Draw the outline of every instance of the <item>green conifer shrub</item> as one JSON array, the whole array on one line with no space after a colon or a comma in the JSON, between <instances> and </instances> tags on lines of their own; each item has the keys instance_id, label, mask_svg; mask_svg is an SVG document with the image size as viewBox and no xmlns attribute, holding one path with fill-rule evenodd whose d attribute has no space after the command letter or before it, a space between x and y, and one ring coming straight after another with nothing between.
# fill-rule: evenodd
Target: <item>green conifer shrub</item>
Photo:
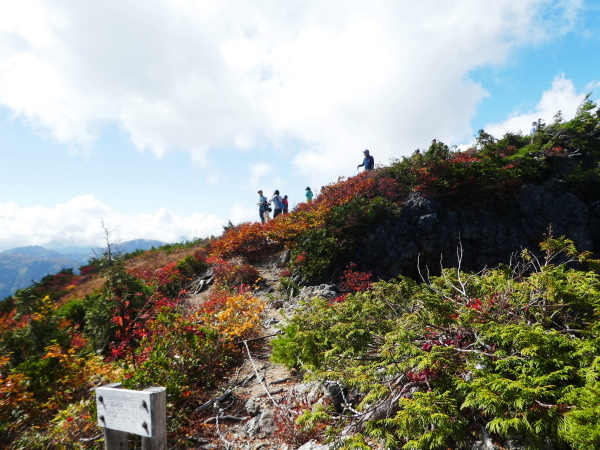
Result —
<instances>
[{"instance_id":1,"label":"green conifer shrub","mask_svg":"<svg viewBox=\"0 0 600 450\"><path fill-rule=\"evenodd\" d=\"M317 298L305 303L283 328L284 335L273 340L273 360L305 371L309 379L340 383L358 399L339 420L340 424L354 423L367 441L374 440L386 448L423 449L460 449L486 438L501 445L510 440L531 449L540 449L549 444L557 448L589 449L599 445L600 400L598 396L600 339L600 278L592 271L580 271L570 268L568 262L585 259L587 255L577 253L571 240L550 237L542 246L546 256L538 258L526 253L520 265L512 267L504 266L477 274L466 274L457 269L446 269L442 275L421 283L402 277L391 281L374 283L370 291L349 295L341 304ZM366 446L354 447L348 440L346 448L380 448Z\"/></svg>"}]
</instances>

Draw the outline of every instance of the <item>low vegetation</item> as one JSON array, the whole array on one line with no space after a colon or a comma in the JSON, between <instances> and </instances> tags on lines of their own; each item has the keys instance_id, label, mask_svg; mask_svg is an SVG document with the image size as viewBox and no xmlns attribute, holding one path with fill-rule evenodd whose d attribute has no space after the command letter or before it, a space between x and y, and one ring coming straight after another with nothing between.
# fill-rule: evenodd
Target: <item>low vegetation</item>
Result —
<instances>
[{"instance_id":1,"label":"low vegetation","mask_svg":"<svg viewBox=\"0 0 600 450\"><path fill-rule=\"evenodd\" d=\"M341 448L379 448L383 440L385 448L427 449L468 448L477 441L512 442L528 448L545 448L546 443L563 444L565 448L591 449L600 446L600 402L597 395L600 384L600 326L600 280L594 272L567 269L567 261L585 259L569 240L550 238L543 244L547 256L541 261L526 252L519 266L505 266L475 274L466 274L456 269L445 270L442 275L422 283L406 278L377 282L364 292L350 294L341 301L314 300L304 304L282 329L286 333L273 341L273 361L304 370L308 379L343 385L347 399L341 411L318 412L315 420L309 411L304 416L305 423L335 420L337 429L329 430L334 436L347 426L360 431L347 438ZM560 265L553 262L562 256L570 257Z\"/></svg>"},{"instance_id":2,"label":"low vegetation","mask_svg":"<svg viewBox=\"0 0 600 450\"><path fill-rule=\"evenodd\" d=\"M453 268L424 281L405 278L376 281L368 266L360 271L349 260L373 226L395 215L408 195L422 195L461 209L484 203L506 208L524 183L539 183L554 177L587 203L600 201L600 114L594 103L586 98L573 121L564 122L559 113L550 125L541 124L533 135L508 134L499 140L480 130L475 147L461 152L437 142L424 152L390 162L387 166L327 185L318 198L264 225L251 223L226 226L222 236L126 255L116 254L108 239L106 252L81 269L80 276L64 270L0 301L0 446L16 449L83 449L102 448L90 390L108 382L122 382L126 387L140 389L153 385L166 386L169 394L169 442L176 448L188 448L187 434L207 427L193 411L242 354L239 342L257 336L264 301L253 294L253 285L261 281L254 265L286 249L291 253L280 283L286 295L298 293L298 285L334 279L342 292L333 300L314 299L306 303L283 325L283 334L274 341L274 361L299 369L308 378L338 385L344 401L314 409L301 399L287 399L295 412L292 419L280 416L279 438L299 444L298 437L328 436L345 448L460 449L478 440L488 445L511 442L524 448L586 449L600 447L600 327L600 295L596 262L576 250L574 241L549 235L539 254L522 253L520 263L471 274ZM194 301L199 279L211 272L215 284L201 301Z\"/></svg>"}]
</instances>

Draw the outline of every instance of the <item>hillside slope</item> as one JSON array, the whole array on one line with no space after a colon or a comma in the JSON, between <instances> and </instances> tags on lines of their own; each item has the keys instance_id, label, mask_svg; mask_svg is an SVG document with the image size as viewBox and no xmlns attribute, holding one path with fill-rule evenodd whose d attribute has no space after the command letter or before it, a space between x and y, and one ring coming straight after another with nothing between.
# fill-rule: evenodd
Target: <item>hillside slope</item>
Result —
<instances>
[{"instance_id":1,"label":"hillside slope","mask_svg":"<svg viewBox=\"0 0 600 450\"><path fill-rule=\"evenodd\" d=\"M170 448L302 448L447 450L472 449L583 450L600 447L600 302L598 203L600 199L600 112L586 99L574 120L542 125L530 136L508 134L499 140L481 131L475 147L460 153L439 142L423 152L324 187L319 197L265 224L247 223L227 227L221 237L166 246L124 258L108 250L83 267L81 275L62 273L48 277L0 302L0 445L16 449L102 448L91 391L97 386L116 381L133 390L155 385L167 387Z\"/></svg>"}]
</instances>

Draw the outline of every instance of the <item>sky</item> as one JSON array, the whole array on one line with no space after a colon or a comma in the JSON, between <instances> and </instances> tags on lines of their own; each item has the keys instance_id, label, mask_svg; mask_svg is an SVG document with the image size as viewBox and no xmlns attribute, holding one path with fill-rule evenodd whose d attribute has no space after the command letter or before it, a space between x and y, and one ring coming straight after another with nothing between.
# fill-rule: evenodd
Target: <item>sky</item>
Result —
<instances>
[{"instance_id":1,"label":"sky","mask_svg":"<svg viewBox=\"0 0 600 450\"><path fill-rule=\"evenodd\" d=\"M572 118L586 94L600 100L600 4L593 0L461 0L391 1L309 0L300 2L223 0L105 0L101 2L62 0L0 0L0 251L29 244L55 248L101 245L105 226L116 240L155 239L170 243L221 234L224 224L258 220L258 189L271 197L275 189L288 196L292 206L303 201L307 185L318 195L320 187L355 174L367 148L381 166L428 145L433 138L458 146L469 145L480 128L499 138L508 131L527 133L537 118L550 122L559 109L566 119Z\"/></svg>"}]
</instances>

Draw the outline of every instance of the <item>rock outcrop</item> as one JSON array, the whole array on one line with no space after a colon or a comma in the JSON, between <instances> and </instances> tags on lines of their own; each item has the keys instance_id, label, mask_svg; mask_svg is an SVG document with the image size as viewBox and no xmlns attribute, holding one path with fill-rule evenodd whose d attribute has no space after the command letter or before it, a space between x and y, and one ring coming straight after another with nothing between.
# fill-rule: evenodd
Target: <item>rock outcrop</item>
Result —
<instances>
[{"instance_id":1,"label":"rock outcrop","mask_svg":"<svg viewBox=\"0 0 600 450\"><path fill-rule=\"evenodd\" d=\"M554 236L565 236L575 241L578 250L598 252L600 248L600 214L598 205L587 204L561 185L560 181L550 181L542 185L524 185L513 201L501 208L486 206L467 210L453 209L418 194L411 194L394 217L382 222L367 235L363 244L352 259L363 269L373 270L377 276L386 279L399 275L419 278L419 266L422 273L439 274L442 267L456 267L460 264L464 271L477 271L503 263L507 264L515 254L526 248L539 254L539 245L551 229Z\"/></svg>"}]
</instances>

